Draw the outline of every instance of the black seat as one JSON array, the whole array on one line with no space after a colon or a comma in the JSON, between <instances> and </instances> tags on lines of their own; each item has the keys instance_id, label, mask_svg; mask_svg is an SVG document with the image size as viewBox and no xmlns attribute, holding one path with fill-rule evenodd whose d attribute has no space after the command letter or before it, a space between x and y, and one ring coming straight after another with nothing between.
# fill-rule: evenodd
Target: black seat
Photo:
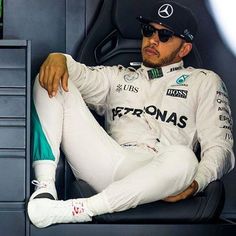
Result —
<instances>
[{"instance_id":1,"label":"black seat","mask_svg":"<svg viewBox=\"0 0 236 236\"><path fill-rule=\"evenodd\" d=\"M217 221L222 209L224 201L224 188L222 182L218 180L211 183L203 192L198 194L194 197L175 203L168 203L163 201L159 201L152 203L141 205L133 209L126 210L126 211L109 214L100 215L95 217L94 222L101 223L143 223L147 224L154 223L192 223L209 222L213 222ZM68 188L68 198L88 197L92 196L97 193L84 181L72 181Z\"/></svg>"},{"instance_id":2,"label":"black seat","mask_svg":"<svg viewBox=\"0 0 236 236\"><path fill-rule=\"evenodd\" d=\"M100 10L100 12L95 22L77 53L75 59L89 66L104 65L116 65L120 64L124 66L131 66L131 62L142 62L140 51L141 41L140 23L136 20L137 16L150 12L150 8L157 3L157 0L141 0L137 1L131 0L127 1L123 0L118 1L116 0L107 1L105 0ZM198 67L202 66L202 61L194 43L193 50L186 58L185 63L186 66L191 66Z\"/></svg>"},{"instance_id":3,"label":"black seat","mask_svg":"<svg viewBox=\"0 0 236 236\"><path fill-rule=\"evenodd\" d=\"M135 18L148 10L158 0L141 0L137 1L133 0L105 0L101 8L95 23L92 27L89 33L85 39L77 55L77 60L90 66L99 65L115 65L120 64L126 66L130 66L130 62L141 62L140 48L141 44L141 39L139 23ZM202 192L191 198L175 203L168 203L161 201L156 202L139 206L137 208L128 210L123 212L113 213L95 217L94 221L102 223L170 223L210 222L216 220L219 216L223 207L224 201L224 187L222 182L219 180L213 182ZM76 181L67 166L65 171L67 185L66 194L66 198L88 197L97 193L84 181ZM190 65L196 67L201 67L201 62L200 55L197 50L197 48L194 44L194 51L186 58L185 65Z\"/></svg>"}]
</instances>

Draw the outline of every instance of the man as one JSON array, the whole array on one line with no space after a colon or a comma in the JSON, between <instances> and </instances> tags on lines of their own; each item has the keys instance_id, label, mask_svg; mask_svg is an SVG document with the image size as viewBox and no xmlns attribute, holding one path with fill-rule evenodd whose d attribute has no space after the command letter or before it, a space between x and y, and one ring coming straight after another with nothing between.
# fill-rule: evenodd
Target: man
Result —
<instances>
[{"instance_id":1,"label":"man","mask_svg":"<svg viewBox=\"0 0 236 236\"><path fill-rule=\"evenodd\" d=\"M184 68L182 59L190 53L197 28L196 20L189 9L173 2L159 2L154 8L154 12L148 17L139 17L143 33L142 50L143 63L140 69L126 68L121 66L105 67L88 67L73 60L70 56L56 53L50 55L43 64L35 82L33 94L35 108L33 112L33 151L36 191L32 194L28 206L28 212L31 222L38 227L45 227L56 223L79 222L91 221L93 216L111 212L122 211L142 204L159 200L175 202L191 196L204 189L211 181L220 178L234 167L234 161L232 133L232 122L227 93L224 83L214 72L202 69ZM59 158L61 146L76 178L85 180L99 193L89 198L58 201L55 185L55 171ZM97 124L86 105L106 117L106 132ZM199 164L194 153L199 142L201 146L201 160Z\"/></svg>"}]
</instances>

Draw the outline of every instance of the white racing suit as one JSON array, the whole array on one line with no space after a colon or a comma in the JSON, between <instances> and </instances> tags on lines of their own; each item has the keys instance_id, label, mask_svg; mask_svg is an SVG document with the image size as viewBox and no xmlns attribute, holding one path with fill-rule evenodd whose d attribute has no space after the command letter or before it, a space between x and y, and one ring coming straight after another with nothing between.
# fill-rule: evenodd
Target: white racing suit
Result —
<instances>
[{"instance_id":1,"label":"white racing suit","mask_svg":"<svg viewBox=\"0 0 236 236\"><path fill-rule=\"evenodd\" d=\"M220 78L215 73L207 70L183 67L183 62L157 69L148 68L142 65L139 69L125 68L121 66L105 67L88 67L73 60L70 56L66 55L69 74L69 92L65 92L60 88L56 97L50 99L46 91L40 87L37 78L34 87L34 100L33 123L34 127L33 138L34 164L52 163L56 166L60 155L59 148L61 146L76 178L84 179L99 192L97 201L101 206L100 213L124 210L137 205L162 199L168 196L177 194L187 188L195 179L198 183L199 187L198 191L202 191L211 181L221 178L225 174L232 170L235 161L232 149L233 143L231 114L226 87ZM105 126L106 132L101 128L90 113L87 106L105 117ZM193 152L200 145L201 147L201 160L199 164Z\"/></svg>"}]
</instances>

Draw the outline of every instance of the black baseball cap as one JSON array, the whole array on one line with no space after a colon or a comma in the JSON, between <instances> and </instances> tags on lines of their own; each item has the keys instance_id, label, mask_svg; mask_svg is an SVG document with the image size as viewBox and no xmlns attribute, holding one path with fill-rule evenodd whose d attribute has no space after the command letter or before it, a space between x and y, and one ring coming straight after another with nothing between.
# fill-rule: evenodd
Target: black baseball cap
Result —
<instances>
[{"instance_id":1,"label":"black baseball cap","mask_svg":"<svg viewBox=\"0 0 236 236\"><path fill-rule=\"evenodd\" d=\"M152 9L153 9L149 16L139 16L137 19L142 23L148 24L149 23L154 22L152 23L157 23L166 27L172 31L177 35L178 35L186 40L186 41L191 42L193 41L197 32L197 22L193 14L190 9L184 6L172 1L161 1L156 5L154 5Z\"/></svg>"}]
</instances>

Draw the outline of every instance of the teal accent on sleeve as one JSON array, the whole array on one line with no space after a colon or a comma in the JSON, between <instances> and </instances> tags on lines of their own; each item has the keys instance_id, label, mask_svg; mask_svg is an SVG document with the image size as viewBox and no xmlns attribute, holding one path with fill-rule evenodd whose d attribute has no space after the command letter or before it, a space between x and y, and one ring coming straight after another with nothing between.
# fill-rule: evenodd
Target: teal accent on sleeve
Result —
<instances>
[{"instance_id":1,"label":"teal accent on sleeve","mask_svg":"<svg viewBox=\"0 0 236 236\"><path fill-rule=\"evenodd\" d=\"M43 131L37 112L35 107L33 103L32 102L32 107L31 111L32 111L31 115L32 123L31 135L32 145L33 157L33 161L44 160L51 160L55 161L55 157L54 156L51 148Z\"/></svg>"}]
</instances>

